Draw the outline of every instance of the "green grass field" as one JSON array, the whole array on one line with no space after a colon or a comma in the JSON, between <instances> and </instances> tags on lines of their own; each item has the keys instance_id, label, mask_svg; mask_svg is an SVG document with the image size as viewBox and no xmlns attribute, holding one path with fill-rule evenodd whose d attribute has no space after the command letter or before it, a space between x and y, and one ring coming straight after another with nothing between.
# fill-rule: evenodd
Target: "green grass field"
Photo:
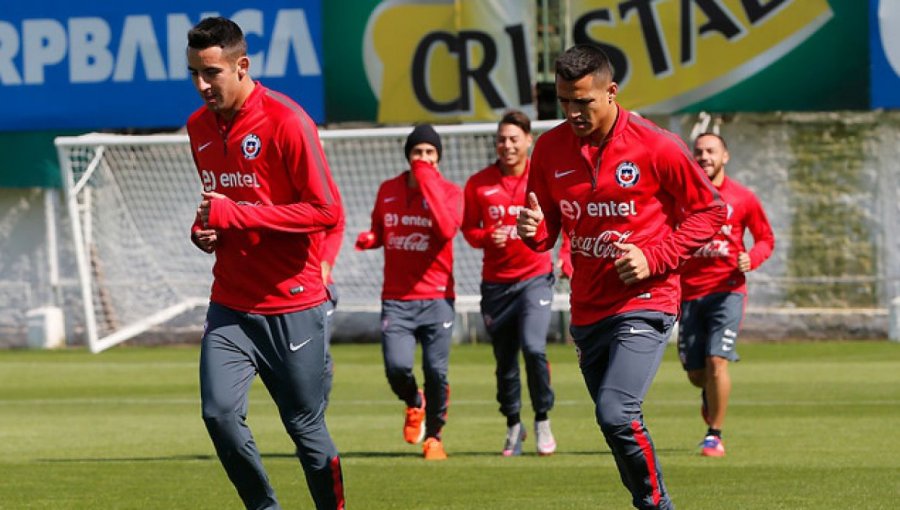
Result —
<instances>
[{"instance_id":1,"label":"green grass field","mask_svg":"<svg viewBox=\"0 0 900 510\"><path fill-rule=\"evenodd\" d=\"M732 366L734 389L724 437L729 454L723 459L701 458L696 447L706 429L699 416L698 392L687 383L671 346L646 402L645 413L674 502L680 510L725 509L895 509L900 497L900 345L884 342L743 344L743 361ZM199 415L196 347L138 348L119 347L95 356L81 350L56 352L0 351L0 509L240 509L239 500L216 459ZM494 400L493 363L488 345L455 345L451 358L451 410L444 436L450 460L426 464L418 448L401 441L402 404L393 398L383 375L378 345L338 345L333 348L337 371L328 422L343 459L348 506L353 509L626 509L630 503L599 430L570 346L552 345L549 350L558 402L550 416L560 449L554 457L537 457L530 437L522 458L502 458L499 454L506 426ZM284 509L312 508L301 470L266 392L258 383L251 394L250 423Z\"/></svg>"}]
</instances>

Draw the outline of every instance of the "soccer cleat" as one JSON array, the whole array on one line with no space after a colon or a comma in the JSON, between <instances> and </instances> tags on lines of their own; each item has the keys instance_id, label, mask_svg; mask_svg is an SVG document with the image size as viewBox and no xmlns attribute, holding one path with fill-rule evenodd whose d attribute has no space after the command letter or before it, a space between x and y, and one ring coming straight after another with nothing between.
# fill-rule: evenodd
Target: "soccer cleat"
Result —
<instances>
[{"instance_id":1,"label":"soccer cleat","mask_svg":"<svg viewBox=\"0 0 900 510\"><path fill-rule=\"evenodd\" d=\"M557 446L556 442L550 427L550 421L549 420L537 421L535 423L535 436L537 453L542 456L552 455L555 451Z\"/></svg>"},{"instance_id":2,"label":"soccer cleat","mask_svg":"<svg viewBox=\"0 0 900 510\"><path fill-rule=\"evenodd\" d=\"M443 460L447 459L447 455L445 451L441 440L434 437L430 437L425 440L423 447L423 455L425 460Z\"/></svg>"},{"instance_id":3,"label":"soccer cleat","mask_svg":"<svg viewBox=\"0 0 900 510\"><path fill-rule=\"evenodd\" d=\"M526 431L520 422L515 425L508 427L507 433L502 454L505 457L514 456L518 456L522 454L522 444L527 435Z\"/></svg>"},{"instance_id":4,"label":"soccer cleat","mask_svg":"<svg viewBox=\"0 0 900 510\"><path fill-rule=\"evenodd\" d=\"M721 457L725 456L725 449L721 438L713 435L709 435L704 438L702 444L701 455L708 457Z\"/></svg>"},{"instance_id":5,"label":"soccer cleat","mask_svg":"<svg viewBox=\"0 0 900 510\"><path fill-rule=\"evenodd\" d=\"M419 392L421 407L406 407L403 434L405 441L411 444L417 444L423 440L425 432L425 400L424 395L420 389Z\"/></svg>"}]
</instances>

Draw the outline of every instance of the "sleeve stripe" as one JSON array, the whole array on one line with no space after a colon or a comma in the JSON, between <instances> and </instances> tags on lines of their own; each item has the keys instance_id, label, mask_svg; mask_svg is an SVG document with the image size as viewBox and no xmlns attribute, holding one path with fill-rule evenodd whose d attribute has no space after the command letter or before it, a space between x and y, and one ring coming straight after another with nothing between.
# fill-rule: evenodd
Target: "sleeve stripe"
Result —
<instances>
[{"instance_id":1,"label":"sleeve stripe","mask_svg":"<svg viewBox=\"0 0 900 510\"><path fill-rule=\"evenodd\" d=\"M267 95L290 109L299 118L306 149L311 151L315 160L315 164L326 196L326 200L328 204L334 203L335 199L329 186L330 178L330 170L324 155L324 150L321 145L318 135L318 131L316 126L298 104L284 95L274 91L267 89ZM317 144L313 148L309 145L313 143Z\"/></svg>"}]
</instances>

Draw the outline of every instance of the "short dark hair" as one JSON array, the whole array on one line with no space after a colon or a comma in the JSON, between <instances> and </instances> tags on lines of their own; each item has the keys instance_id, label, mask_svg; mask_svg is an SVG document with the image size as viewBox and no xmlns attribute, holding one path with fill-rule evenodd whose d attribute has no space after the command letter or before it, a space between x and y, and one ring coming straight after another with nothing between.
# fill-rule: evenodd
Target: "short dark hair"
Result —
<instances>
[{"instance_id":1,"label":"short dark hair","mask_svg":"<svg viewBox=\"0 0 900 510\"><path fill-rule=\"evenodd\" d=\"M555 67L556 75L567 81L573 81L578 80L590 74L596 74L611 80L614 75L612 65L608 56L600 47L590 44L578 44L568 49L557 57Z\"/></svg>"},{"instance_id":2,"label":"short dark hair","mask_svg":"<svg viewBox=\"0 0 900 510\"><path fill-rule=\"evenodd\" d=\"M498 123L498 129L505 124L513 125L518 127L527 134L531 134L531 121L527 114L519 110L510 110L505 113Z\"/></svg>"},{"instance_id":3,"label":"short dark hair","mask_svg":"<svg viewBox=\"0 0 900 510\"><path fill-rule=\"evenodd\" d=\"M223 17L206 17L189 30L187 35L189 48L201 50L216 46L223 48L227 53L239 56L247 55L247 46L245 37L241 29L235 22Z\"/></svg>"},{"instance_id":4,"label":"short dark hair","mask_svg":"<svg viewBox=\"0 0 900 510\"><path fill-rule=\"evenodd\" d=\"M728 150L727 144L725 140L722 136L717 133L711 132L705 132L700 134L694 139L694 143L702 137L709 136L715 137L720 141L724 149Z\"/></svg>"}]
</instances>

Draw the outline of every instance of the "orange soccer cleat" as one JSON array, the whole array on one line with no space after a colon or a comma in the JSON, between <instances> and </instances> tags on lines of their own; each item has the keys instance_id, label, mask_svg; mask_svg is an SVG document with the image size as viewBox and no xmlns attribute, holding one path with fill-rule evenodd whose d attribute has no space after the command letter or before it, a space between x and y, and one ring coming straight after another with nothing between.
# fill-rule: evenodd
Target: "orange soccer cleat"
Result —
<instances>
[{"instance_id":1,"label":"orange soccer cleat","mask_svg":"<svg viewBox=\"0 0 900 510\"><path fill-rule=\"evenodd\" d=\"M429 437L425 442L423 446L423 453L425 460L444 460L448 458L440 439L433 437Z\"/></svg>"},{"instance_id":2,"label":"orange soccer cleat","mask_svg":"<svg viewBox=\"0 0 900 510\"><path fill-rule=\"evenodd\" d=\"M420 407L407 407L405 413L405 419L403 433L405 441L411 444L417 444L423 440L425 432L425 400L424 395L420 389L419 394L421 405Z\"/></svg>"}]
</instances>

